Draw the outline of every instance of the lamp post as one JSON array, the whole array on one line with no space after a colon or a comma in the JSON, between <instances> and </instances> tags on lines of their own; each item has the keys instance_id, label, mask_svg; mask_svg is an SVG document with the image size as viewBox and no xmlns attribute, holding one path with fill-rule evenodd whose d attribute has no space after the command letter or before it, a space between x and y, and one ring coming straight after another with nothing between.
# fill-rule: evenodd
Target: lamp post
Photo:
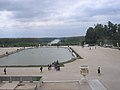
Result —
<instances>
[{"instance_id":1,"label":"lamp post","mask_svg":"<svg viewBox=\"0 0 120 90\"><path fill-rule=\"evenodd\" d=\"M83 77L81 80L81 82L87 82L86 76L89 74L89 67L87 65L83 65L81 66L80 67L80 73Z\"/></svg>"}]
</instances>

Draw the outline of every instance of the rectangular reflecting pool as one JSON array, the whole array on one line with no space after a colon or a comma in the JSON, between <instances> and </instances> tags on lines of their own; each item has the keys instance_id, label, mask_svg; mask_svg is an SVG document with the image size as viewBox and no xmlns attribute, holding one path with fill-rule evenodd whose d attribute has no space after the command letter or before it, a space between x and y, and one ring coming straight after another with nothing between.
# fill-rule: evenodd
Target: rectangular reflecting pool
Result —
<instances>
[{"instance_id":1,"label":"rectangular reflecting pool","mask_svg":"<svg viewBox=\"0 0 120 90\"><path fill-rule=\"evenodd\" d=\"M71 58L75 58L74 57L70 51L69 52L68 48L64 48L60 47L59 48L55 47L41 47L39 48L29 49L23 50L17 53L13 54L10 55L2 58L0 58L0 66L18 66L16 65L21 66L23 66L34 65L32 66L37 65L47 65L52 63L53 62L58 60L60 62L64 62L70 60Z\"/></svg>"}]
</instances>

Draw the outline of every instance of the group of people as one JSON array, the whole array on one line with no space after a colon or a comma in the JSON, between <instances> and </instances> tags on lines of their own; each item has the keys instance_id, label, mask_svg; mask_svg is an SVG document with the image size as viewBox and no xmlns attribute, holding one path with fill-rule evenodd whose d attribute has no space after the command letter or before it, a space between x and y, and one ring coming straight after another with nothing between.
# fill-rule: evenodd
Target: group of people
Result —
<instances>
[{"instance_id":1,"label":"group of people","mask_svg":"<svg viewBox=\"0 0 120 90\"><path fill-rule=\"evenodd\" d=\"M60 63L58 61L57 59L57 61L52 63L52 65L56 71L60 71Z\"/></svg>"},{"instance_id":2,"label":"group of people","mask_svg":"<svg viewBox=\"0 0 120 90\"><path fill-rule=\"evenodd\" d=\"M89 51L90 50L93 48L89 47ZM96 50L96 45L95 48Z\"/></svg>"},{"instance_id":3,"label":"group of people","mask_svg":"<svg viewBox=\"0 0 120 90\"><path fill-rule=\"evenodd\" d=\"M60 64L58 60L52 63L53 64L48 64L48 70L51 70L53 66L56 71L60 71ZM41 65L40 70L41 74L43 71L43 67Z\"/></svg>"},{"instance_id":4,"label":"group of people","mask_svg":"<svg viewBox=\"0 0 120 90\"><path fill-rule=\"evenodd\" d=\"M60 71L60 64L58 60L52 63L53 64L48 64L48 70L51 70L53 66L56 71Z\"/></svg>"}]
</instances>

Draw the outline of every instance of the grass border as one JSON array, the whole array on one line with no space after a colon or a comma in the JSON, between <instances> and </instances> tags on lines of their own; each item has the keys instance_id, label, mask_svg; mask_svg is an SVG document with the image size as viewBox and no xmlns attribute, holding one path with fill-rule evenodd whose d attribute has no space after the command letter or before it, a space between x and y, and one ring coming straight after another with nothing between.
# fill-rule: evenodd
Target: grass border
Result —
<instances>
[{"instance_id":1,"label":"grass border","mask_svg":"<svg viewBox=\"0 0 120 90\"><path fill-rule=\"evenodd\" d=\"M64 63L65 64L73 62L78 59L83 59L73 48L69 47L68 47L73 55L74 52L77 57L73 58L70 59L70 60L63 62L60 63L60 66L64 67Z\"/></svg>"}]
</instances>

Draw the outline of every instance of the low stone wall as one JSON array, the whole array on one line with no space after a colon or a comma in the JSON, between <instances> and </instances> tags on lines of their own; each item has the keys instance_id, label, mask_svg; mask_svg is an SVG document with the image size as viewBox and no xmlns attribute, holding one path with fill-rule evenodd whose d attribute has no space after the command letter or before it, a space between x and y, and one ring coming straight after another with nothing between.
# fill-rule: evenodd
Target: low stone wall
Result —
<instances>
[{"instance_id":1,"label":"low stone wall","mask_svg":"<svg viewBox=\"0 0 120 90\"><path fill-rule=\"evenodd\" d=\"M8 82L16 81L20 81L20 82L24 81L28 81L33 82L34 81L38 81L43 77L41 76L10 76L6 75L8 76L5 75L4 76L0 76L0 82L5 81L10 81Z\"/></svg>"},{"instance_id":2,"label":"low stone wall","mask_svg":"<svg viewBox=\"0 0 120 90\"><path fill-rule=\"evenodd\" d=\"M39 75L35 76L37 75L31 76L17 76L19 75L15 76L10 76L6 75L8 76L4 75L2 76L0 76L0 83L4 82L5 81L9 81L7 82L12 83L14 81L18 81L20 83L26 82L26 81L30 83L31 83L35 82L37 86L35 90L39 90L40 86L41 86L43 81L42 80L42 76L41 75L37 76Z\"/></svg>"}]
</instances>

